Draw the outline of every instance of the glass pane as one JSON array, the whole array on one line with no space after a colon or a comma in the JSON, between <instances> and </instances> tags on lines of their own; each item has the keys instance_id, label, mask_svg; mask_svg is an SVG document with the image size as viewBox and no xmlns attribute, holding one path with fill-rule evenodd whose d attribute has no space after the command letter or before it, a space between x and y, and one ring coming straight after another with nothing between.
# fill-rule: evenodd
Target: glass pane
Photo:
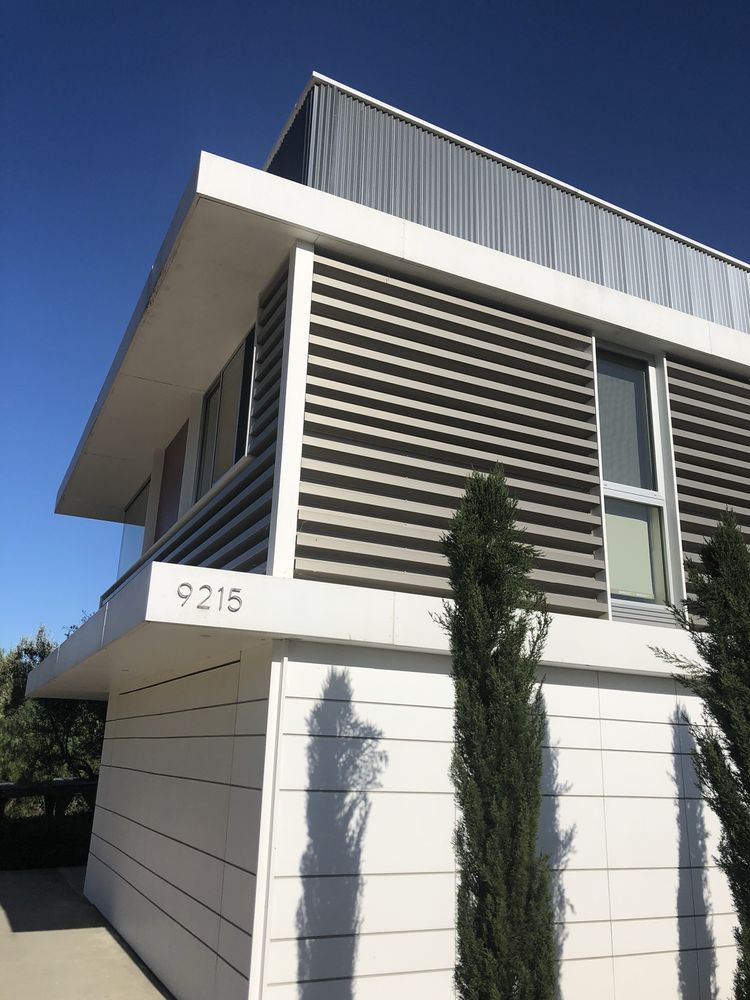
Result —
<instances>
[{"instance_id":1,"label":"glass pane","mask_svg":"<svg viewBox=\"0 0 750 1000\"><path fill-rule=\"evenodd\" d=\"M219 410L217 439L212 482L214 482L234 464L236 444L238 413L242 383L244 351L241 347L231 359L224 370L221 382L221 398Z\"/></svg>"},{"instance_id":2,"label":"glass pane","mask_svg":"<svg viewBox=\"0 0 750 1000\"><path fill-rule=\"evenodd\" d=\"M665 604L667 600L660 508L607 497L605 505L609 583L612 596Z\"/></svg>"},{"instance_id":3,"label":"glass pane","mask_svg":"<svg viewBox=\"0 0 750 1000\"><path fill-rule=\"evenodd\" d=\"M124 520L117 574L118 578L140 558L142 551L150 482L148 481L125 510Z\"/></svg>"},{"instance_id":4,"label":"glass pane","mask_svg":"<svg viewBox=\"0 0 750 1000\"><path fill-rule=\"evenodd\" d=\"M212 477L219 406L219 386L217 385L206 399L204 404L203 423L201 442L201 452L196 499L200 498L210 487L213 481Z\"/></svg>"},{"instance_id":5,"label":"glass pane","mask_svg":"<svg viewBox=\"0 0 750 1000\"><path fill-rule=\"evenodd\" d=\"M647 366L636 361L602 352L598 357L597 370L603 471L604 479L609 482L648 489L656 489L653 470L647 377Z\"/></svg>"}]
</instances>

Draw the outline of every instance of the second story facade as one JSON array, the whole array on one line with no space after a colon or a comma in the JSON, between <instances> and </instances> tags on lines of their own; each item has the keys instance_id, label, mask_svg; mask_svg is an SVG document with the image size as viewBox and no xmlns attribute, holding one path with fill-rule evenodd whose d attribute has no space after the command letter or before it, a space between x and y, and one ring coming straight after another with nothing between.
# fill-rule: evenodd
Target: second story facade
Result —
<instances>
[{"instance_id":1,"label":"second story facade","mask_svg":"<svg viewBox=\"0 0 750 1000\"><path fill-rule=\"evenodd\" d=\"M645 222L319 77L313 77L263 172L203 153L60 491L57 511L124 522L119 573L104 601L152 560L443 596L448 593L441 539L469 471L502 463L519 504L519 521L540 552L536 576L556 614L668 624L668 605L684 598L683 556L693 554L725 506L731 506L750 536L750 267Z\"/></svg>"}]
</instances>

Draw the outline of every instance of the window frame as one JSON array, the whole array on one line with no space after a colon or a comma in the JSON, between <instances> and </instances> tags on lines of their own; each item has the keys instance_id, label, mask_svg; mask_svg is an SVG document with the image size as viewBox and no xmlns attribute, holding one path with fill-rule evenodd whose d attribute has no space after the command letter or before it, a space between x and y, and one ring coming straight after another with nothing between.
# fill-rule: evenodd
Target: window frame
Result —
<instances>
[{"instance_id":1,"label":"window frame","mask_svg":"<svg viewBox=\"0 0 750 1000\"><path fill-rule=\"evenodd\" d=\"M596 421L599 452L602 529L609 615L613 618L613 602L621 602L629 607L643 611L650 609L657 614L680 599L679 582L675 577L673 556L675 542L673 538L671 500L673 489L670 477L674 477L671 456L665 453L664 440L665 429L669 427L669 415L664 409L660 382L663 366L663 358L592 337L594 360L594 379L596 386ZM604 478L601 424L602 414L598 392L599 358L602 354L637 362L645 367L649 431L649 440L655 490L609 481ZM659 509L663 568L666 598L664 602L618 594L612 590L607 539L605 504L608 498Z\"/></svg>"},{"instance_id":2,"label":"window frame","mask_svg":"<svg viewBox=\"0 0 750 1000\"><path fill-rule=\"evenodd\" d=\"M231 354L202 396L200 425L192 502L196 503L212 489L214 485L228 475L240 459L248 453L253 386L255 371L255 325ZM234 417L233 458L228 468L220 476L215 476L216 455L220 428L225 375L239 352L243 353L240 380L240 385ZM207 432L207 422L210 404L215 394L217 398L216 420L210 447ZM211 457L211 467L206 486L202 486L205 473L204 461L209 453Z\"/></svg>"}]
</instances>

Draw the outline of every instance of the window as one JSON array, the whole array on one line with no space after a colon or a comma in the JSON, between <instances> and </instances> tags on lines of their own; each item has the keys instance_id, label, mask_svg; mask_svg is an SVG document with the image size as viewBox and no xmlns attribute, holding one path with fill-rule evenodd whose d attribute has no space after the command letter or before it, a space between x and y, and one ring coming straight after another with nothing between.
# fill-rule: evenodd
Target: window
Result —
<instances>
[{"instance_id":1,"label":"window","mask_svg":"<svg viewBox=\"0 0 750 1000\"><path fill-rule=\"evenodd\" d=\"M196 494L197 500L229 469L246 453L248 428L250 389L254 349L252 332L241 347L236 351L204 398L200 450Z\"/></svg>"},{"instance_id":2,"label":"window","mask_svg":"<svg viewBox=\"0 0 750 1000\"><path fill-rule=\"evenodd\" d=\"M611 597L618 600L663 605L669 601L665 556L664 525L664 482L655 430L656 417L653 401L655 377L653 364L635 358L599 351L597 361L597 384L609 584Z\"/></svg>"},{"instance_id":3,"label":"window","mask_svg":"<svg viewBox=\"0 0 750 1000\"><path fill-rule=\"evenodd\" d=\"M125 509L123 528L118 566L118 578L136 562L142 554L150 481L149 479Z\"/></svg>"}]
</instances>

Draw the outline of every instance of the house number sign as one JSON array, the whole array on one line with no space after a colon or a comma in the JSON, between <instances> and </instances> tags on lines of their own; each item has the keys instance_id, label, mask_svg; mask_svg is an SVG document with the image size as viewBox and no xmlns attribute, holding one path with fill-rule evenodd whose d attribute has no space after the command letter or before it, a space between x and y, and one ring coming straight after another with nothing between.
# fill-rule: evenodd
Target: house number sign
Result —
<instances>
[{"instance_id":1,"label":"house number sign","mask_svg":"<svg viewBox=\"0 0 750 1000\"><path fill-rule=\"evenodd\" d=\"M177 595L184 607L190 602L199 610L208 610L228 611L235 614L242 606L241 589L235 587L228 590L224 587L214 588L207 584L201 585L195 588L189 582L183 582L177 588Z\"/></svg>"}]
</instances>

